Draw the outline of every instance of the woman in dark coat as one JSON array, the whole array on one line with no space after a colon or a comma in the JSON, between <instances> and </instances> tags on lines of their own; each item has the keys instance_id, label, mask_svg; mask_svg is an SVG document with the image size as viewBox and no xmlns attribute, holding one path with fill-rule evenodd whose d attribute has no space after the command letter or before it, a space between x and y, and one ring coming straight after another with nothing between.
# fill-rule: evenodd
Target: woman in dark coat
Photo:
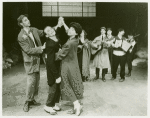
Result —
<instances>
[{"instance_id":1,"label":"woman in dark coat","mask_svg":"<svg viewBox=\"0 0 150 118\"><path fill-rule=\"evenodd\" d=\"M60 95L60 80L61 82L60 73L60 63L59 61L55 61L55 53L59 51L60 47L60 41L57 36L56 33L55 29L49 26L47 26L44 30L45 33L47 38L46 41L46 50L47 58L46 62L47 76L47 80L49 87L48 97L46 103L45 107L44 108L45 111L50 113L51 115L55 115L57 110L58 112L60 109L57 105L56 107L56 103L59 103Z\"/></svg>"},{"instance_id":2,"label":"woman in dark coat","mask_svg":"<svg viewBox=\"0 0 150 118\"><path fill-rule=\"evenodd\" d=\"M79 68L77 56L77 50L79 39L79 35L80 35L82 31L82 27L77 23L71 23L69 29L62 19L63 24L66 30L69 37L68 41L63 45L62 50L57 53L56 56L56 60L62 60L61 71L61 94L62 100L69 101L71 101L74 105L74 111L76 115L80 115L82 107L79 102L79 101L83 96L83 85L81 77L81 74Z\"/></svg>"},{"instance_id":3,"label":"woman in dark coat","mask_svg":"<svg viewBox=\"0 0 150 118\"><path fill-rule=\"evenodd\" d=\"M78 55L77 53L78 57L78 61L81 74L82 80L83 82L89 80L90 78L90 65L91 51L91 43L86 37L87 33L83 30L82 29L82 33L81 33L79 42L78 47Z\"/></svg>"}]
</instances>

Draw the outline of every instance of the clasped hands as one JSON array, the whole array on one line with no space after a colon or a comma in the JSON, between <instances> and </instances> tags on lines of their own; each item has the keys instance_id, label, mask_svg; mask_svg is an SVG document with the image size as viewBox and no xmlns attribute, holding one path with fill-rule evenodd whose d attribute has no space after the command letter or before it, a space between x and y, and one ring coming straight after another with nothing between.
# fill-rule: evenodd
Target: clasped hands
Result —
<instances>
[{"instance_id":1,"label":"clasped hands","mask_svg":"<svg viewBox=\"0 0 150 118\"><path fill-rule=\"evenodd\" d=\"M61 77L60 77L56 79L56 82L57 84L61 82Z\"/></svg>"},{"instance_id":2,"label":"clasped hands","mask_svg":"<svg viewBox=\"0 0 150 118\"><path fill-rule=\"evenodd\" d=\"M57 26L60 27L63 25L64 25L64 18L63 17L59 17Z\"/></svg>"}]
</instances>

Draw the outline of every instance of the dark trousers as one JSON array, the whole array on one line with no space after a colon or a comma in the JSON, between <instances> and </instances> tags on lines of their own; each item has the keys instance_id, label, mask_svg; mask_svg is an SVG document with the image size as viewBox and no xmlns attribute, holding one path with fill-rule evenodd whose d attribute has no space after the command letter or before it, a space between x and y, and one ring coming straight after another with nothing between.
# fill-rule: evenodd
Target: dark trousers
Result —
<instances>
[{"instance_id":1,"label":"dark trousers","mask_svg":"<svg viewBox=\"0 0 150 118\"><path fill-rule=\"evenodd\" d=\"M113 48L109 48L108 50L110 63L111 65L111 75L113 72L113 66L112 68L113 59L112 61L113 55Z\"/></svg>"},{"instance_id":2,"label":"dark trousers","mask_svg":"<svg viewBox=\"0 0 150 118\"><path fill-rule=\"evenodd\" d=\"M119 65L119 63L121 68L120 77L123 78L125 77L125 67L126 59L126 55L121 56L117 56L113 54L113 71L112 75L115 79L116 77L116 73Z\"/></svg>"},{"instance_id":3,"label":"dark trousers","mask_svg":"<svg viewBox=\"0 0 150 118\"><path fill-rule=\"evenodd\" d=\"M105 74L109 73L108 72L108 68L104 68L103 70L102 68L102 77L106 75Z\"/></svg>"},{"instance_id":4,"label":"dark trousers","mask_svg":"<svg viewBox=\"0 0 150 118\"><path fill-rule=\"evenodd\" d=\"M60 84L55 84L57 83L53 84L54 85L50 86L49 87L48 97L46 102L46 106L50 107L54 107L55 105L55 103L59 103L60 97Z\"/></svg>"},{"instance_id":5,"label":"dark trousers","mask_svg":"<svg viewBox=\"0 0 150 118\"><path fill-rule=\"evenodd\" d=\"M130 53L129 51L127 54L127 61L128 69L131 73L132 68L132 64L133 56L133 52Z\"/></svg>"},{"instance_id":6,"label":"dark trousers","mask_svg":"<svg viewBox=\"0 0 150 118\"><path fill-rule=\"evenodd\" d=\"M86 77L83 76L82 71L82 66L83 62L82 64L83 54L83 50L79 53L77 53L78 61L80 71L81 75L82 81L86 81L85 80Z\"/></svg>"}]
</instances>

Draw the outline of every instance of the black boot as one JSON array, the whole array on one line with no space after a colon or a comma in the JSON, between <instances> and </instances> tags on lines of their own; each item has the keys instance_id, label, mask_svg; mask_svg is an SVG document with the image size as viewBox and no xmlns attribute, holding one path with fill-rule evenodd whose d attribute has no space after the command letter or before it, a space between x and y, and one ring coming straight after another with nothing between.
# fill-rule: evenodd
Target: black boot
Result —
<instances>
[{"instance_id":1,"label":"black boot","mask_svg":"<svg viewBox=\"0 0 150 118\"><path fill-rule=\"evenodd\" d=\"M119 82L121 82L125 81L125 78L124 77L120 79Z\"/></svg>"},{"instance_id":2,"label":"black boot","mask_svg":"<svg viewBox=\"0 0 150 118\"><path fill-rule=\"evenodd\" d=\"M131 71L130 69L127 75L126 73L126 77L130 77L131 75Z\"/></svg>"},{"instance_id":3,"label":"black boot","mask_svg":"<svg viewBox=\"0 0 150 118\"><path fill-rule=\"evenodd\" d=\"M41 103L35 102L37 101L33 100L28 104L32 105L36 105L37 106L41 105Z\"/></svg>"},{"instance_id":4,"label":"black boot","mask_svg":"<svg viewBox=\"0 0 150 118\"><path fill-rule=\"evenodd\" d=\"M87 76L85 80L88 81L88 77Z\"/></svg>"},{"instance_id":5,"label":"black boot","mask_svg":"<svg viewBox=\"0 0 150 118\"><path fill-rule=\"evenodd\" d=\"M85 80L86 80L84 76L82 76L82 81L85 82Z\"/></svg>"},{"instance_id":6,"label":"black boot","mask_svg":"<svg viewBox=\"0 0 150 118\"><path fill-rule=\"evenodd\" d=\"M111 80L115 80L117 78L112 76Z\"/></svg>"},{"instance_id":7,"label":"black boot","mask_svg":"<svg viewBox=\"0 0 150 118\"><path fill-rule=\"evenodd\" d=\"M102 81L105 82L106 82L105 75L106 74L104 69L103 71L102 69Z\"/></svg>"},{"instance_id":8,"label":"black boot","mask_svg":"<svg viewBox=\"0 0 150 118\"><path fill-rule=\"evenodd\" d=\"M96 77L93 79L95 80L99 79L99 68L96 68Z\"/></svg>"},{"instance_id":9,"label":"black boot","mask_svg":"<svg viewBox=\"0 0 150 118\"><path fill-rule=\"evenodd\" d=\"M24 112L28 112L29 110L29 106L30 102L28 101L26 101L23 108Z\"/></svg>"}]
</instances>

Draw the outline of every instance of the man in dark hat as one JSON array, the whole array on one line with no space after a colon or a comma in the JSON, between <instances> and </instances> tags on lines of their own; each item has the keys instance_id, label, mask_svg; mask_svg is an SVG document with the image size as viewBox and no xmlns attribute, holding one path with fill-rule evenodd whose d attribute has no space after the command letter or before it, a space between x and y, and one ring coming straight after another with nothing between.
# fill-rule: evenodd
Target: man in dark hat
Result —
<instances>
[{"instance_id":1,"label":"man in dark hat","mask_svg":"<svg viewBox=\"0 0 150 118\"><path fill-rule=\"evenodd\" d=\"M91 43L94 45L98 45L102 48L98 48L101 50L98 50L94 57L93 62L93 64L96 69L96 77L94 78L95 80L99 79L99 72L101 68L102 71L102 81L104 82L106 81L105 77L105 73L106 75L108 71L108 68L110 68L110 64L108 52L108 48L106 44L107 44L107 38L105 32L106 34L106 29L105 27L101 27L100 29L101 35L95 38L93 42Z\"/></svg>"},{"instance_id":2,"label":"man in dark hat","mask_svg":"<svg viewBox=\"0 0 150 118\"><path fill-rule=\"evenodd\" d=\"M112 29L111 28L107 28L107 38L110 43L110 45L113 41L115 37L112 35ZM108 49L109 54L109 58L111 65L111 75L112 73L112 68L113 70L112 65L113 61L112 60L113 49L111 45Z\"/></svg>"},{"instance_id":3,"label":"man in dark hat","mask_svg":"<svg viewBox=\"0 0 150 118\"><path fill-rule=\"evenodd\" d=\"M43 31L41 30L36 29L38 28L30 27L30 25L31 25L27 15L20 15L18 19L18 24L21 28L21 30L18 36L18 41L22 49L22 52L24 61L24 65L27 75L27 85L26 98L26 102L25 102L23 110L26 112L30 111L29 110L29 106L32 105L36 105L40 104L36 102L34 98L34 96L38 95L39 82L40 78L40 72L39 74L40 68L40 56L45 48L45 44L42 46L40 39L41 36L43 36Z\"/></svg>"},{"instance_id":4,"label":"man in dark hat","mask_svg":"<svg viewBox=\"0 0 150 118\"><path fill-rule=\"evenodd\" d=\"M128 39L127 40L131 45L131 46L127 53L127 59L128 71L128 75L127 73L126 77L130 77L131 76L132 64L133 59L134 51L133 52L136 42L135 41L132 33L129 33L128 35Z\"/></svg>"}]
</instances>

